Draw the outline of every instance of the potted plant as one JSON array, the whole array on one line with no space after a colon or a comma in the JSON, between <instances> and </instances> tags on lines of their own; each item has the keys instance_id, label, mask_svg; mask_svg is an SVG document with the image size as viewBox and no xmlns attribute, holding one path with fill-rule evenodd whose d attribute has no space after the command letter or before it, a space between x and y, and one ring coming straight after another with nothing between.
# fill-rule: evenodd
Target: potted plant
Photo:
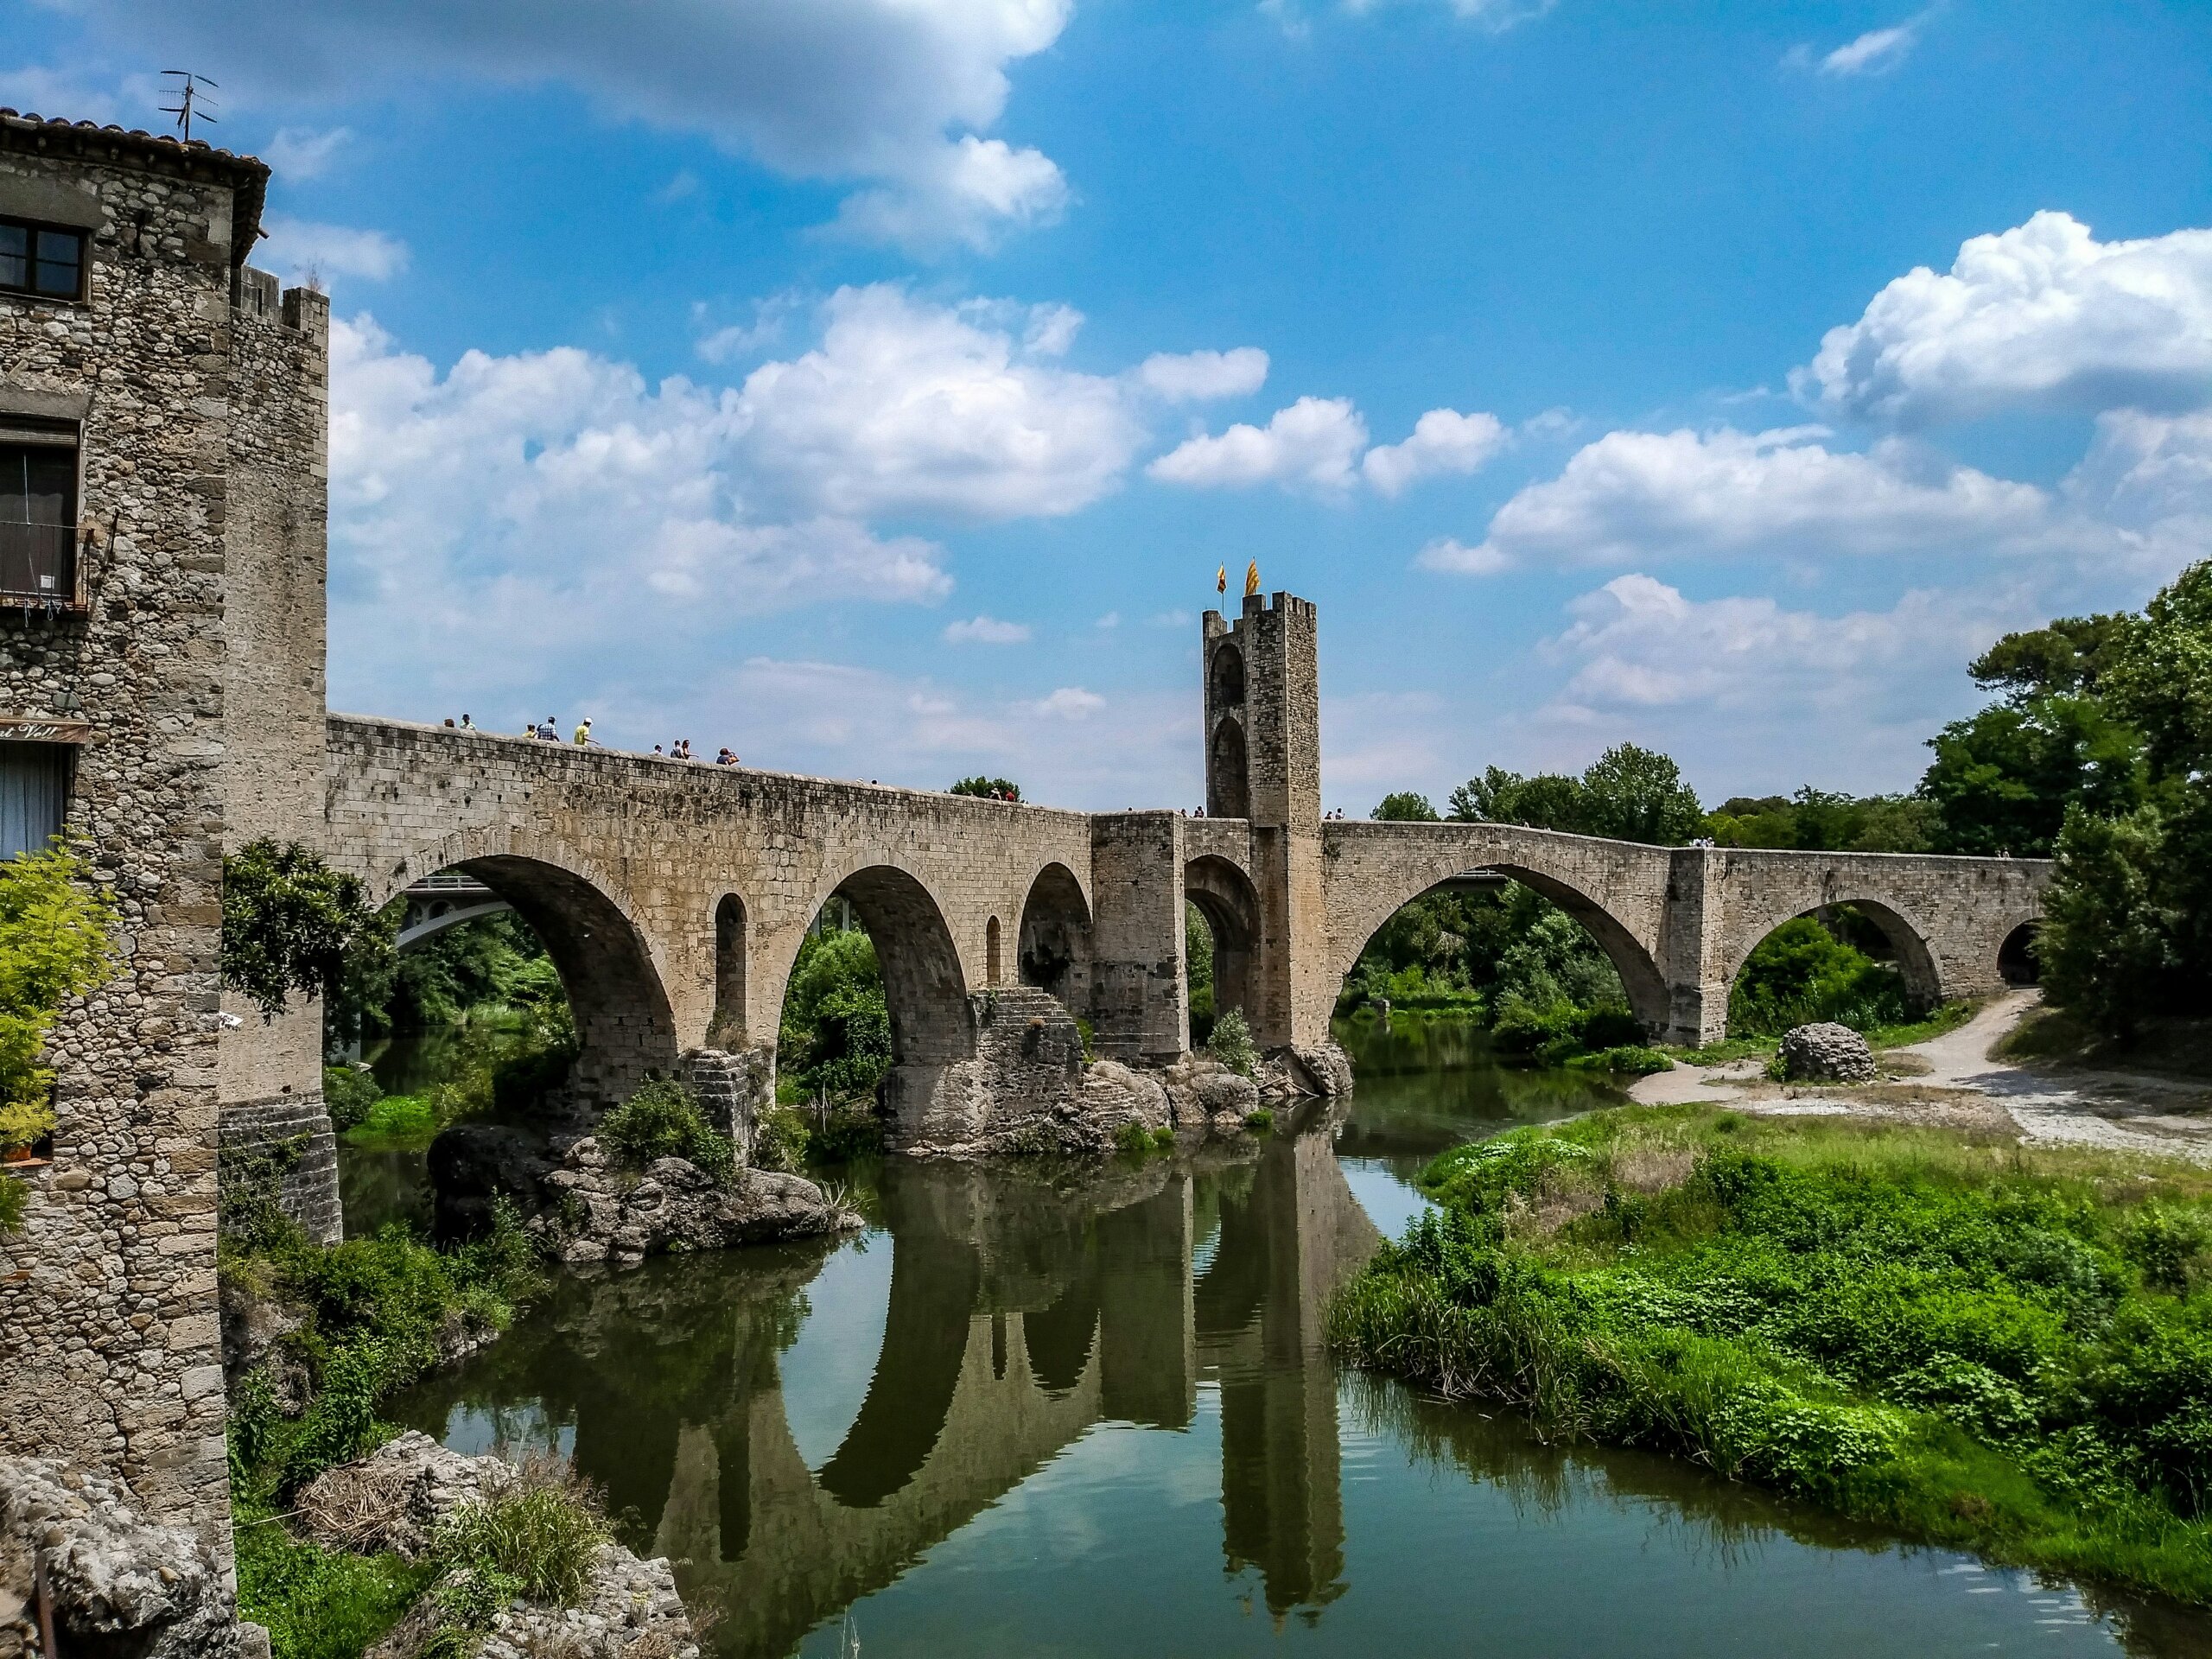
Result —
<instances>
[{"instance_id":1,"label":"potted plant","mask_svg":"<svg viewBox=\"0 0 2212 1659\"><path fill-rule=\"evenodd\" d=\"M0 1103L0 1166L36 1165L47 1161L37 1155L37 1147L51 1135L56 1120L51 1104L43 1100L18 1100Z\"/></svg>"}]
</instances>

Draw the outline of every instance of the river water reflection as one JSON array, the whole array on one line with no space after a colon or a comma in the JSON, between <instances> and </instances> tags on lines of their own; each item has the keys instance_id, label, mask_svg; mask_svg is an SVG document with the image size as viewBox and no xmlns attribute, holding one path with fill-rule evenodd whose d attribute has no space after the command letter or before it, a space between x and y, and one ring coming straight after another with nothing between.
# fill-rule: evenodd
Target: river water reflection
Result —
<instances>
[{"instance_id":1,"label":"river water reflection","mask_svg":"<svg viewBox=\"0 0 2212 1659\"><path fill-rule=\"evenodd\" d=\"M630 1273L565 1281L501 1341L406 1397L397 1414L465 1451L555 1446L607 1489L633 1548L672 1558L686 1600L720 1610L710 1645L721 1656L840 1655L1213 1655L1249 1651L1609 1656L2212 1653L2203 1621L2151 1608L2106 1608L1946 1553L1907 1550L1656 1458L1541 1447L1511 1418L1428 1403L1400 1386L1336 1370L1322 1346L1325 1299L1419 1205L1410 1174L1452 1141L1583 1109L1609 1096L1581 1077L1499 1071L1466 1031L1402 1026L1395 1036L1357 1032L1359 1087L1347 1116L1312 1112L1248 1147L1077 1170L887 1163L856 1192L874 1223L857 1240L651 1262Z\"/></svg>"}]
</instances>

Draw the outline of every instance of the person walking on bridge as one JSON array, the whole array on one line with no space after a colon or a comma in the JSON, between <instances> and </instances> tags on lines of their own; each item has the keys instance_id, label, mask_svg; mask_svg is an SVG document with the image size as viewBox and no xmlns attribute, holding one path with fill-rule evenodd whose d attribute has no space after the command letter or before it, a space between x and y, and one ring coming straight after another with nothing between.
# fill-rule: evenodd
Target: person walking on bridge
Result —
<instances>
[{"instance_id":1,"label":"person walking on bridge","mask_svg":"<svg viewBox=\"0 0 2212 1659\"><path fill-rule=\"evenodd\" d=\"M588 717L583 719L574 733L573 743L578 747L588 747L591 743L591 720Z\"/></svg>"}]
</instances>

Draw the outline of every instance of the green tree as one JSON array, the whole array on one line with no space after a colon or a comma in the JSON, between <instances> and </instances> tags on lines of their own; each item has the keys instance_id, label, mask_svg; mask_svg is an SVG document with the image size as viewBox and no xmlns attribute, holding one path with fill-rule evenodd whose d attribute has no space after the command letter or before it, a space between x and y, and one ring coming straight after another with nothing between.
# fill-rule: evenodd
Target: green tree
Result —
<instances>
[{"instance_id":1,"label":"green tree","mask_svg":"<svg viewBox=\"0 0 2212 1659\"><path fill-rule=\"evenodd\" d=\"M1453 821L1499 823L1586 834L1587 804L1580 779L1559 774L1541 774L1526 778L1493 766L1454 790L1448 802Z\"/></svg>"},{"instance_id":2,"label":"green tree","mask_svg":"<svg viewBox=\"0 0 2212 1659\"><path fill-rule=\"evenodd\" d=\"M949 792L957 795L1019 801L1022 798L1019 785L1007 779L988 777L980 774L959 779L950 787Z\"/></svg>"},{"instance_id":3,"label":"green tree","mask_svg":"<svg viewBox=\"0 0 2212 1659\"><path fill-rule=\"evenodd\" d=\"M2132 625L2133 618L2120 613L2057 619L2042 629L2005 635L1968 666L1969 677L1985 690L2002 690L2016 700L2049 694L2095 694L2114 648Z\"/></svg>"},{"instance_id":4,"label":"green tree","mask_svg":"<svg viewBox=\"0 0 2212 1659\"><path fill-rule=\"evenodd\" d=\"M1814 917L1800 917L1775 929L1754 948L1731 988L1728 1030L1735 1035L1777 1034L1801 1024L1833 1020L1861 1030L1904 1020L1910 1011L1900 975L1837 937Z\"/></svg>"},{"instance_id":5,"label":"green tree","mask_svg":"<svg viewBox=\"0 0 2212 1659\"><path fill-rule=\"evenodd\" d=\"M2120 819L2099 818L2076 807L2068 816L2059 842L2056 876L2045 901L2045 920L2036 944L2044 994L2053 1003L2073 1011L2105 1034L2123 1038L2133 1035L2146 1018L2169 1010L2184 969L2175 939L2177 917L2159 900L2165 872L2165 828L2155 808L2145 807Z\"/></svg>"},{"instance_id":6,"label":"green tree","mask_svg":"<svg viewBox=\"0 0 2212 1659\"><path fill-rule=\"evenodd\" d=\"M1937 811L1936 851L1984 855L2050 856L2070 805L2105 817L2129 813L2145 798L2141 734L2095 696L2055 693L2037 694L1993 706L1969 718L1948 724L1929 743L1936 755L1918 789Z\"/></svg>"},{"instance_id":7,"label":"green tree","mask_svg":"<svg viewBox=\"0 0 2212 1659\"><path fill-rule=\"evenodd\" d=\"M1705 814L1694 791L1682 780L1679 767L1669 757L1633 744L1623 744L1608 750L1584 772L1582 779L1588 833L1654 845L1680 845L1700 832Z\"/></svg>"},{"instance_id":8,"label":"green tree","mask_svg":"<svg viewBox=\"0 0 2212 1659\"><path fill-rule=\"evenodd\" d=\"M96 989L114 972L118 914L112 896L93 884L89 866L75 849L59 844L0 863L0 1147L25 1147L35 1143L53 1129L52 1071L40 1063L48 1035L66 1000Z\"/></svg>"},{"instance_id":9,"label":"green tree","mask_svg":"<svg viewBox=\"0 0 2212 1659\"><path fill-rule=\"evenodd\" d=\"M786 990L779 1040L787 1073L805 1096L823 1093L836 1100L870 1099L892 1062L890 1028L884 988L874 944L864 931L830 929L810 935L803 943Z\"/></svg>"},{"instance_id":10,"label":"green tree","mask_svg":"<svg viewBox=\"0 0 2212 1659\"><path fill-rule=\"evenodd\" d=\"M1438 822L1439 816L1426 795L1410 791L1397 791L1388 794L1374 810L1372 817L1376 821L1402 822Z\"/></svg>"},{"instance_id":11,"label":"green tree","mask_svg":"<svg viewBox=\"0 0 2212 1659\"><path fill-rule=\"evenodd\" d=\"M223 984L252 999L267 1020L281 1012L290 992L310 998L335 993L342 984L351 952L372 938L378 924L356 878L332 871L320 856L300 842L284 844L262 837L225 856L220 959Z\"/></svg>"}]
</instances>

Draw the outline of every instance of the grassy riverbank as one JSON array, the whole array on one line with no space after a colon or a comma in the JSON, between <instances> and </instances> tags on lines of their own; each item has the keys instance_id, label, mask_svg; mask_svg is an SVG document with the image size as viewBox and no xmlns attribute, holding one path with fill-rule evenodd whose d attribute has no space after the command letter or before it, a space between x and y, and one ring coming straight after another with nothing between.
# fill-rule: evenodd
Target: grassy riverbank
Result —
<instances>
[{"instance_id":1,"label":"grassy riverbank","mask_svg":"<svg viewBox=\"0 0 2212 1659\"><path fill-rule=\"evenodd\" d=\"M1421 1183L1440 1204L1337 1300L1331 1322L1335 1345L1355 1361L1455 1397L1497 1399L1525 1408L1545 1433L1656 1449L1925 1540L2205 1605L2212 1602L2212 1175L2183 1166L1834 1119L1759 1119L1695 1108L1623 1109L1452 1150L1425 1170Z\"/></svg>"},{"instance_id":2,"label":"grassy riverbank","mask_svg":"<svg viewBox=\"0 0 2212 1659\"><path fill-rule=\"evenodd\" d=\"M329 1551L296 1537L283 1522L297 1491L324 1470L365 1453L394 1432L377 1416L382 1402L462 1347L502 1330L538 1284L530 1243L510 1216L482 1240L452 1251L435 1250L397 1226L334 1246L317 1245L262 1195L231 1203L218 1258L226 1327L252 1338L261 1352L230 1381L229 1443L241 1616L270 1627L277 1659L350 1659L395 1624L441 1575L464 1563L452 1548L423 1563Z\"/></svg>"}]
</instances>

